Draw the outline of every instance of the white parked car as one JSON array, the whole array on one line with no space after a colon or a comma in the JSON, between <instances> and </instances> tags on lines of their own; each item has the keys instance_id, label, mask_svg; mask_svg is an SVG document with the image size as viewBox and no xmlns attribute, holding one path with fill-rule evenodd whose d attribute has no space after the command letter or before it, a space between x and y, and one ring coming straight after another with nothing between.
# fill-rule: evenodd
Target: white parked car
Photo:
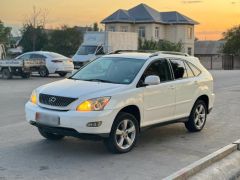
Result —
<instances>
[{"instance_id":1,"label":"white parked car","mask_svg":"<svg viewBox=\"0 0 240 180\"><path fill-rule=\"evenodd\" d=\"M41 77L46 77L50 74L52 74L56 73L60 75L62 77L66 76L67 73L71 73L74 69L74 66L72 60L69 58L57 53L44 51L36 51L32 52L27 52L15 58L18 59L29 59L33 60L35 59L37 60L42 59L40 60L45 60L45 65L38 69L38 71Z\"/></svg>"},{"instance_id":2,"label":"white parked car","mask_svg":"<svg viewBox=\"0 0 240 180\"><path fill-rule=\"evenodd\" d=\"M142 53L123 53L106 55L92 62L85 66L69 78L39 87L33 91L30 99L25 108L27 121L38 128L41 135L48 139L57 140L61 139L65 136L72 136L82 138L96 138L103 139L109 150L118 153L124 153L130 151L136 143L139 134L143 128L159 125L164 125L177 122L183 122L188 130L192 132L201 131L206 123L207 114L211 111L214 102L213 83L213 79L211 75L201 64L197 58L189 56L183 54L159 52L154 54Z\"/></svg>"}]
</instances>

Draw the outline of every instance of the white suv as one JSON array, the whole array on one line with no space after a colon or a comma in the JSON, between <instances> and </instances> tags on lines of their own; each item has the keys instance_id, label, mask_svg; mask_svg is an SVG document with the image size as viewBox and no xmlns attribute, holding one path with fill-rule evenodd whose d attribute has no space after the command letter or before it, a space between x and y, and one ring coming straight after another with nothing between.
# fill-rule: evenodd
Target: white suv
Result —
<instances>
[{"instance_id":1,"label":"white suv","mask_svg":"<svg viewBox=\"0 0 240 180\"><path fill-rule=\"evenodd\" d=\"M183 122L189 131L194 132L202 130L205 124L207 115L212 109L214 100L213 85L213 79L211 75L201 64L197 58L183 54L159 52L154 54L144 53L131 53L118 52L118 53L103 56L88 64L81 69L69 78L42 86L33 91L30 100L26 105L26 117L28 122L37 127L41 135L48 139L57 140L61 139L65 136L71 136L80 138L95 139L103 139L110 152L123 153L130 151L135 145L140 132L143 128L179 122Z\"/></svg>"}]
</instances>

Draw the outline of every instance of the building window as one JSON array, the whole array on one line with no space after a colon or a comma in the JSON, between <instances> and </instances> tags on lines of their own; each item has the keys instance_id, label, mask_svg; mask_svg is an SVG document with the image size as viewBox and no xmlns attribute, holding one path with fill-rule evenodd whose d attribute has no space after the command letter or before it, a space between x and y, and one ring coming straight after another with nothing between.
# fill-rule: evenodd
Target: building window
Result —
<instances>
[{"instance_id":1,"label":"building window","mask_svg":"<svg viewBox=\"0 0 240 180\"><path fill-rule=\"evenodd\" d=\"M141 38L145 38L145 27L139 27L139 37Z\"/></svg>"},{"instance_id":2,"label":"building window","mask_svg":"<svg viewBox=\"0 0 240 180\"><path fill-rule=\"evenodd\" d=\"M192 27L188 27L188 33L187 31L188 35L188 39L193 39L193 28Z\"/></svg>"},{"instance_id":3,"label":"building window","mask_svg":"<svg viewBox=\"0 0 240 180\"><path fill-rule=\"evenodd\" d=\"M121 26L120 29L121 32L128 32L128 26Z\"/></svg>"},{"instance_id":4,"label":"building window","mask_svg":"<svg viewBox=\"0 0 240 180\"><path fill-rule=\"evenodd\" d=\"M116 32L115 31L115 26L110 26L108 29L108 31Z\"/></svg>"},{"instance_id":5,"label":"building window","mask_svg":"<svg viewBox=\"0 0 240 180\"><path fill-rule=\"evenodd\" d=\"M192 48L190 47L188 47L188 54L191 55L192 55Z\"/></svg>"},{"instance_id":6,"label":"building window","mask_svg":"<svg viewBox=\"0 0 240 180\"><path fill-rule=\"evenodd\" d=\"M158 39L159 39L159 27L155 27L155 38Z\"/></svg>"}]
</instances>

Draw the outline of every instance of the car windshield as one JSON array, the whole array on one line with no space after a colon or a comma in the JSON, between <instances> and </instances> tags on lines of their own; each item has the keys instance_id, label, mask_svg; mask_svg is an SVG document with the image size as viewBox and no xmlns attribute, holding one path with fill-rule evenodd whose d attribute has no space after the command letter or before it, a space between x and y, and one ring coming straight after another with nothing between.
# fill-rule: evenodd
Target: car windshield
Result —
<instances>
[{"instance_id":1,"label":"car windshield","mask_svg":"<svg viewBox=\"0 0 240 180\"><path fill-rule=\"evenodd\" d=\"M77 54L79 55L83 55L94 54L97 48L97 46L87 46L83 45L85 46L81 46L78 51Z\"/></svg>"},{"instance_id":2,"label":"car windshield","mask_svg":"<svg viewBox=\"0 0 240 180\"><path fill-rule=\"evenodd\" d=\"M124 84L130 84L134 79L142 67L146 60L142 59L123 58L113 57L101 57L90 63L84 67L71 77L71 79L90 81L103 82L109 83Z\"/></svg>"}]
</instances>

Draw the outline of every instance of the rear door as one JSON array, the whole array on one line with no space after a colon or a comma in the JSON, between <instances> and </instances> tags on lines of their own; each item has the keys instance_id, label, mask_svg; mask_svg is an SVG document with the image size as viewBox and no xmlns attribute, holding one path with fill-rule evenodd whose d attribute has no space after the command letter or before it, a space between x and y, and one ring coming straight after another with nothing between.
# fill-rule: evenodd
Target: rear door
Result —
<instances>
[{"instance_id":1,"label":"rear door","mask_svg":"<svg viewBox=\"0 0 240 180\"><path fill-rule=\"evenodd\" d=\"M144 95L144 118L145 122L142 122L143 127L144 126L170 120L172 119L174 115L175 99L175 87L173 79L168 61L165 59L160 59L151 63L144 73L140 81L144 82L145 78L150 75L155 75L160 77L160 81L161 81L159 85L153 85L145 87L143 91Z\"/></svg>"},{"instance_id":2,"label":"rear door","mask_svg":"<svg viewBox=\"0 0 240 180\"><path fill-rule=\"evenodd\" d=\"M170 59L170 64L171 64L175 80L176 92L176 98L175 115L175 119L179 118L188 117L192 108L192 103L194 95L196 92L198 87L197 84L194 79L195 78L193 73L189 67L185 62L185 60L179 59Z\"/></svg>"},{"instance_id":3,"label":"rear door","mask_svg":"<svg viewBox=\"0 0 240 180\"><path fill-rule=\"evenodd\" d=\"M37 54L33 53L30 55L30 58L33 62L34 64L32 65L37 66L45 66L46 65L45 61L46 57L40 54Z\"/></svg>"}]
</instances>

